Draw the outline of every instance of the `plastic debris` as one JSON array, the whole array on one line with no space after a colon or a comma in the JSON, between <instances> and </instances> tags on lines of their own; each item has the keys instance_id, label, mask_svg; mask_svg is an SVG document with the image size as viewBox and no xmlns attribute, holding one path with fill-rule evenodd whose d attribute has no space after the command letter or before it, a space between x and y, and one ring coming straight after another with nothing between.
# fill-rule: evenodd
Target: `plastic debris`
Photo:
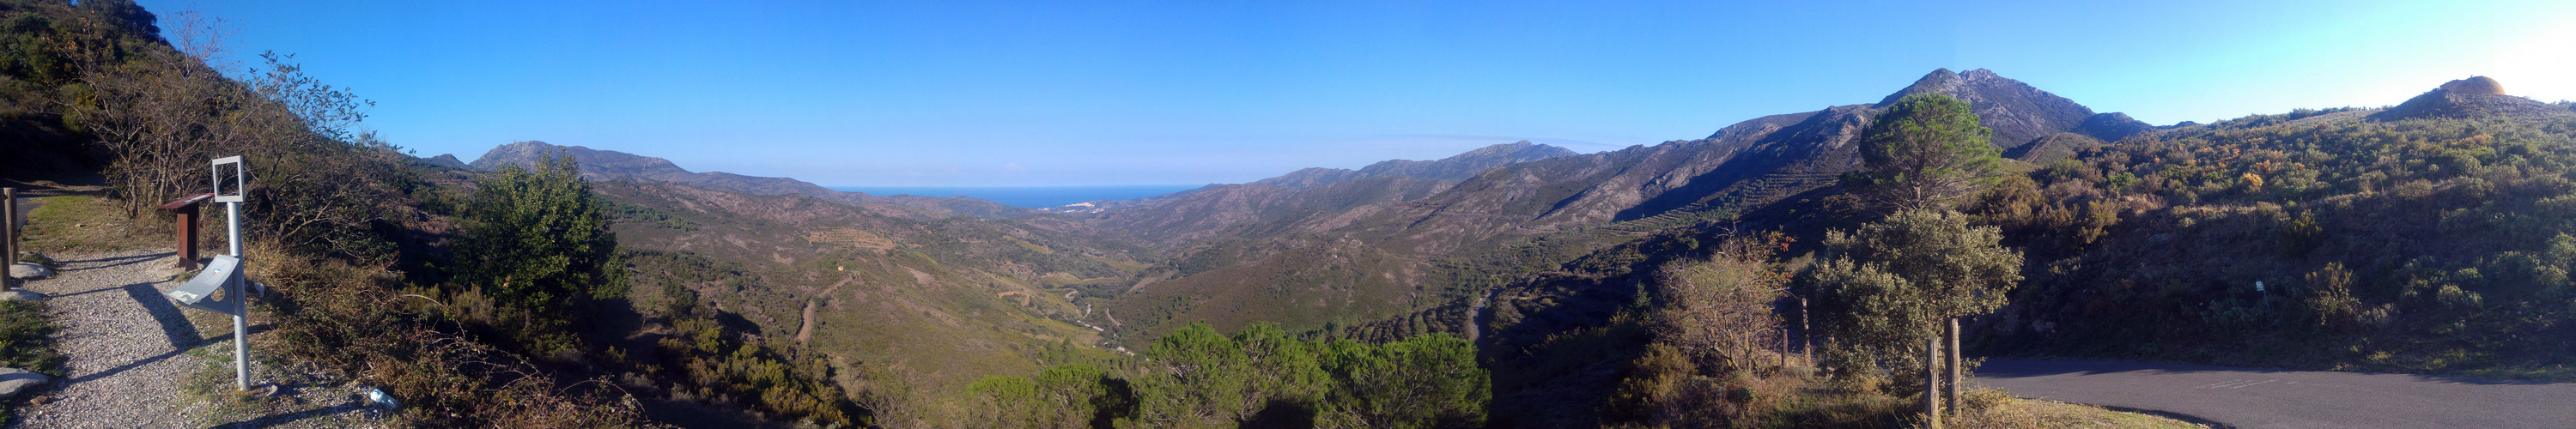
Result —
<instances>
[{"instance_id":1,"label":"plastic debris","mask_svg":"<svg viewBox=\"0 0 2576 429\"><path fill-rule=\"evenodd\" d=\"M399 407L398 401L382 390L372 387L366 387L361 390L370 403L383 405L386 409L394 409Z\"/></svg>"}]
</instances>

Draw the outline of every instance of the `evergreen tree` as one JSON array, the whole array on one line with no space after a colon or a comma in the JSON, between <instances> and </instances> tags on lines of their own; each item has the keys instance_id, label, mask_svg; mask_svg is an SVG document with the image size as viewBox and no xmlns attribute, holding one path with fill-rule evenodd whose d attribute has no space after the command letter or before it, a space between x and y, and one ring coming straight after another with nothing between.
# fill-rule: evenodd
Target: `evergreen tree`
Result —
<instances>
[{"instance_id":1,"label":"evergreen tree","mask_svg":"<svg viewBox=\"0 0 2576 429\"><path fill-rule=\"evenodd\" d=\"M464 216L465 230L455 258L458 283L480 288L500 302L521 306L538 315L554 315L594 296L618 296L613 260L616 243L604 206L578 176L576 163L569 155L547 155L533 171L510 165L478 180L479 187Z\"/></svg>"},{"instance_id":2,"label":"evergreen tree","mask_svg":"<svg viewBox=\"0 0 2576 429\"><path fill-rule=\"evenodd\" d=\"M1999 175L1999 152L1991 141L1993 131L1979 124L1980 119L1965 101L1939 94L1915 94L1902 98L1893 106L1876 116L1859 141L1866 166L1850 178L1870 198L1881 204L1902 210L1932 208L1944 202L1971 195Z\"/></svg>"}]
</instances>

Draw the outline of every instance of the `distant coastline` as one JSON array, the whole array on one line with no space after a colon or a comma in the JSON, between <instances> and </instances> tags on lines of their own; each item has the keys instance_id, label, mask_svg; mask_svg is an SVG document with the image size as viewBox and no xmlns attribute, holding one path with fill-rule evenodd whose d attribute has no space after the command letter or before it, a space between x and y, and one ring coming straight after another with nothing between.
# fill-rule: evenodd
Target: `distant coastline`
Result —
<instances>
[{"instance_id":1,"label":"distant coastline","mask_svg":"<svg viewBox=\"0 0 2576 429\"><path fill-rule=\"evenodd\" d=\"M847 192L861 192L880 196L903 195L935 197L962 196L987 200L1010 206L1029 208L1047 208L1088 201L1129 199L1146 197L1199 188L1206 185L1118 185L1094 186L826 186L830 189Z\"/></svg>"}]
</instances>

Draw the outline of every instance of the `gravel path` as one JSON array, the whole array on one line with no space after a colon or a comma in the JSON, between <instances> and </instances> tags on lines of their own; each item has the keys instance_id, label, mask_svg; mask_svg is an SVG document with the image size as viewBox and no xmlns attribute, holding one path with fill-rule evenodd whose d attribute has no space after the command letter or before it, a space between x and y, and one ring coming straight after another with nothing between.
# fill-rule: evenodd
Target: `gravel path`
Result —
<instances>
[{"instance_id":1,"label":"gravel path","mask_svg":"<svg viewBox=\"0 0 2576 429\"><path fill-rule=\"evenodd\" d=\"M196 422L189 410L173 407L181 381L204 365L200 359L184 352L189 348L213 344L161 292L179 283L157 281L167 276L168 250L152 249L89 255L69 255L57 259L63 265L54 278L27 282L24 288L53 297L47 301L61 330L55 335L59 351L68 358L65 373L51 393L41 398L21 422L27 427L106 428L159 427Z\"/></svg>"},{"instance_id":2,"label":"gravel path","mask_svg":"<svg viewBox=\"0 0 2576 429\"><path fill-rule=\"evenodd\" d=\"M365 426L355 418L366 414L346 389L313 387L298 389L302 382L284 380L280 395L222 408L203 397L192 398L180 392L185 380L229 359L233 350L228 317L209 313L197 317L222 321L201 329L162 293L181 284L171 278L169 249L147 249L87 255L65 255L55 258L63 265L54 278L26 282L23 288L48 295L55 323L64 328L55 335L59 351L68 358L64 373L53 389L34 400L17 424L29 428L139 428L227 426L272 427ZM290 376L258 365L253 368L253 387ZM223 365L221 389L230 390L230 365ZM254 364L262 361L258 353L259 325L254 321Z\"/></svg>"}]
</instances>

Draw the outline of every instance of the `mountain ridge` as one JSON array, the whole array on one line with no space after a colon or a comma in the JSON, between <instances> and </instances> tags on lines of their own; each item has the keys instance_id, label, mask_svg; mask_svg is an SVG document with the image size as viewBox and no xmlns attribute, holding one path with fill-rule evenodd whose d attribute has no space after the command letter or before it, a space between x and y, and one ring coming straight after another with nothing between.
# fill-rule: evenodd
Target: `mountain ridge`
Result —
<instances>
[{"instance_id":1,"label":"mountain ridge","mask_svg":"<svg viewBox=\"0 0 2576 429\"><path fill-rule=\"evenodd\" d=\"M1857 139L1884 105L1849 104L1812 111L1761 116L1725 126L1705 138L1634 146L1607 152L1555 157L1491 168L1421 198L1351 207L1342 211L1308 216L1280 216L1263 222L1230 226L1222 240L1183 246L1135 286L1136 299L1120 301L1117 313L1136 334L1125 338L1151 338L1170 323L1212 319L1222 328L1248 320L1275 320L1292 329L1320 329L1318 313L1371 318L1423 316L1412 311L1457 312L1479 287L1474 279L1516 275L1467 266L1524 267L1563 255L1580 255L1629 240L1625 235L1728 219L1786 201L1830 195L1841 174L1860 167ZM1996 145L2025 146L2060 133L2125 138L2152 129L2124 115L2096 113L2087 107L1982 69L1963 72L1936 70L1882 99L1881 104L1920 92L1960 97L1981 114L1981 124L1997 129ZM1282 275L1329 280L1309 293L1281 291L1271 284ZM1357 297L1409 297L1391 306ZM1389 279L1361 273L1370 269L1388 273ZM1239 315L1235 311L1280 314Z\"/></svg>"},{"instance_id":2,"label":"mountain ridge","mask_svg":"<svg viewBox=\"0 0 2576 429\"><path fill-rule=\"evenodd\" d=\"M1515 143L1491 145L1437 160L1408 160L1398 159L1376 162L1357 170L1317 167L1302 169L1284 175L1246 183L1254 185L1267 185L1291 188L1303 188L1336 182L1391 175L1454 181L1467 179L1486 169L1512 164L1556 157L1577 155L1578 153L1559 147L1522 140Z\"/></svg>"},{"instance_id":3,"label":"mountain ridge","mask_svg":"<svg viewBox=\"0 0 2576 429\"><path fill-rule=\"evenodd\" d=\"M989 219L1021 216L1035 211L967 197L880 196L859 192L838 191L792 178L750 176L717 171L693 172L662 158L577 146L565 146L530 140L497 146L467 165L477 170L490 170L506 165L531 166L548 154L560 152L572 155L577 162L582 178L596 182L629 181L652 183L675 183L761 195L801 195L853 205L886 204L911 208L932 216L962 215Z\"/></svg>"}]
</instances>

